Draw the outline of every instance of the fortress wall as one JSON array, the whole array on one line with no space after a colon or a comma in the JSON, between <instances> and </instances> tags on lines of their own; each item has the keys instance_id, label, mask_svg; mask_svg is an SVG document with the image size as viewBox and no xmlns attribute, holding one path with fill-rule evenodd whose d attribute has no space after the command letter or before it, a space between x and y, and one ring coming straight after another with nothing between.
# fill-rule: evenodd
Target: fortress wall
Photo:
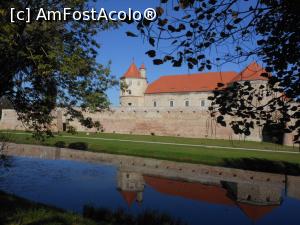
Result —
<instances>
[{"instance_id":1,"label":"fortress wall","mask_svg":"<svg viewBox=\"0 0 300 225\"><path fill-rule=\"evenodd\" d=\"M244 137L234 134L230 127L223 127L216 123L216 121L210 117L207 111L196 109L186 109L166 110L162 108L152 109L150 110L146 108L140 108L138 109L116 109L111 112L106 112L95 114L86 114L96 121L100 121L103 127L103 131L109 133L141 134L147 135L170 136L190 137L199 138L208 138L231 139L239 140L244 138ZM83 131L87 132L92 131L97 131L94 129L88 129L84 127L76 121L74 121L69 124L77 129L77 131ZM261 141L261 136L259 131L257 128L250 137L246 137L246 140Z\"/></svg>"},{"instance_id":2,"label":"fortress wall","mask_svg":"<svg viewBox=\"0 0 300 225\"><path fill-rule=\"evenodd\" d=\"M108 111L92 114L87 114L84 116L89 116L95 120L93 121L99 121L103 127L103 130L98 130L108 133L139 134L146 135L169 136L174 136L198 138L204 138L232 140L244 140L261 141L262 139L261 129L257 127L253 130L250 136L246 137L239 135L235 135L230 127L222 127L221 125L217 124L215 120L211 118L206 110L202 110L198 108L190 108L187 110L186 108L167 110L164 108L156 108L155 110L147 108L125 109L127 108L116 108ZM0 130L26 130L23 124L17 120L17 116L15 110L3 110L0 122ZM53 121L52 128L53 131L63 131L63 125L66 121L62 112L58 110L55 113L57 118ZM76 120L69 123L72 126L78 131L85 132L97 132L95 128L89 129L83 126ZM285 145L293 145L292 138L293 134L285 134ZM230 118L227 118L227 122L229 122Z\"/></svg>"},{"instance_id":3,"label":"fortress wall","mask_svg":"<svg viewBox=\"0 0 300 225\"><path fill-rule=\"evenodd\" d=\"M2 110L2 113L0 123L0 129L5 130L26 130L25 126L23 125L21 121L17 120L17 114L15 110L9 109L4 109L6 110Z\"/></svg>"},{"instance_id":4,"label":"fortress wall","mask_svg":"<svg viewBox=\"0 0 300 225\"><path fill-rule=\"evenodd\" d=\"M18 118L18 116L15 110L11 109L3 109L1 113L0 126L0 130L15 130L24 131L29 130L28 126L27 126L16 118ZM51 130L52 130L55 132L62 129L62 113L59 111L54 111L53 114L55 118L50 126L51 126Z\"/></svg>"}]
</instances>

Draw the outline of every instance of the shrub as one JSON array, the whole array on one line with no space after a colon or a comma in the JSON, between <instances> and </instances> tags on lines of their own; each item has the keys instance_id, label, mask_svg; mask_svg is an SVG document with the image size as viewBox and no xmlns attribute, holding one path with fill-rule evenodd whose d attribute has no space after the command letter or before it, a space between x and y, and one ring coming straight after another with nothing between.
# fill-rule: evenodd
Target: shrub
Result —
<instances>
[{"instance_id":1,"label":"shrub","mask_svg":"<svg viewBox=\"0 0 300 225\"><path fill-rule=\"evenodd\" d=\"M76 128L72 126L67 126L67 133L74 134L78 133L77 132Z\"/></svg>"},{"instance_id":2,"label":"shrub","mask_svg":"<svg viewBox=\"0 0 300 225\"><path fill-rule=\"evenodd\" d=\"M73 142L75 143L71 143L67 146L72 149L83 150L87 150L88 146L85 142Z\"/></svg>"},{"instance_id":3,"label":"shrub","mask_svg":"<svg viewBox=\"0 0 300 225\"><path fill-rule=\"evenodd\" d=\"M64 141L59 141L55 143L54 146L60 148L65 148L66 144Z\"/></svg>"}]
</instances>

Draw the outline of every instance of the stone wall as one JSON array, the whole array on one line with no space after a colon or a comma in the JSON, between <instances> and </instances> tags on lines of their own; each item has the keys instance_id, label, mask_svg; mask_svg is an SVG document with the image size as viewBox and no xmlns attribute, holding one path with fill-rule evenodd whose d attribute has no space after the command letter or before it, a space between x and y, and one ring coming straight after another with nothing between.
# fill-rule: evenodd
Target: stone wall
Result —
<instances>
[{"instance_id":1,"label":"stone wall","mask_svg":"<svg viewBox=\"0 0 300 225\"><path fill-rule=\"evenodd\" d=\"M100 113L86 115L101 123L103 127L100 131L108 133L139 134L147 135L168 136L221 139L232 140L244 140L261 141L262 139L261 128L257 127L255 128L250 136L246 137L235 135L230 127L223 127L216 123L214 119L210 117L207 111L202 109L190 107L189 109L183 108L167 109L163 107L151 108L143 107L145 108L116 108ZM21 122L17 120L17 116L14 110L3 110L2 114L2 118L0 122L0 129L4 130L26 130L26 129ZM61 111L58 109L55 113L56 117L52 125L54 131L62 131L63 125L62 123L66 123L66 119ZM83 126L76 120L69 123L72 126L78 131L83 132L96 132L96 129L89 129ZM285 144L292 145L292 138L289 137L293 134L287 134L285 140Z\"/></svg>"},{"instance_id":2,"label":"stone wall","mask_svg":"<svg viewBox=\"0 0 300 225\"><path fill-rule=\"evenodd\" d=\"M22 131L29 130L28 125L25 124L18 120L18 116L15 110L9 109L5 109L1 112L0 129L1 130L18 130ZM51 125L51 130L53 130L55 132L61 130L62 130L62 122L63 116L60 110L52 112L54 117L55 117L52 124Z\"/></svg>"},{"instance_id":3,"label":"stone wall","mask_svg":"<svg viewBox=\"0 0 300 225\"><path fill-rule=\"evenodd\" d=\"M15 110L9 109L4 109L6 110L2 110L1 118L0 123L0 129L3 130L26 130L25 126L18 120L17 119L17 114Z\"/></svg>"},{"instance_id":4,"label":"stone wall","mask_svg":"<svg viewBox=\"0 0 300 225\"><path fill-rule=\"evenodd\" d=\"M122 108L112 109L112 111L94 114L86 114L96 121L100 121L103 127L103 132L112 133L137 134L149 135L168 136L203 138L236 139L239 140L245 137L234 134L231 128L219 126L215 120L211 118L206 110L202 110L198 108L181 109L179 108L166 110L165 108L158 107L154 109L145 107L145 108L126 109ZM258 128L254 130L251 136L245 138L246 140L261 141L261 135ZM77 121L74 121L69 124L77 129L77 131L97 131L88 129L80 125Z\"/></svg>"}]
</instances>

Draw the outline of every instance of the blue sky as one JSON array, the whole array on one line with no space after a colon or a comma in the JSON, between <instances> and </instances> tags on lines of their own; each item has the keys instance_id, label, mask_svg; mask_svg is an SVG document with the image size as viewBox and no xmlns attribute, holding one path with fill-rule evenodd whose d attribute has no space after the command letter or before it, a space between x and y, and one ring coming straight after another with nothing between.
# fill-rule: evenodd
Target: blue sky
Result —
<instances>
[{"instance_id":1,"label":"blue sky","mask_svg":"<svg viewBox=\"0 0 300 225\"><path fill-rule=\"evenodd\" d=\"M165 64L157 66L152 64L152 60L144 53L152 48L148 43L143 41L140 37L137 38L127 37L125 32L129 30L135 31L135 26L124 24L122 27L116 30L106 31L99 34L97 39L101 46L98 57L98 62L105 64L110 60L112 61L111 70L112 74L119 78L125 73L131 63L133 58L135 59L135 63L139 66L143 63L146 65L148 82L151 82L163 75L190 73L197 72L197 70L189 70L185 64L179 68L174 68L169 64ZM131 7L134 10L142 10L159 5L159 0L98 0L96 4L96 8L104 7L107 10L126 10ZM215 68L213 67L211 71L241 71L247 64L254 60L250 58L247 63L239 64L228 63L220 68ZM111 89L107 92L112 105L117 106L119 105L119 89L117 87ZM216 57L214 54L212 57Z\"/></svg>"}]
</instances>

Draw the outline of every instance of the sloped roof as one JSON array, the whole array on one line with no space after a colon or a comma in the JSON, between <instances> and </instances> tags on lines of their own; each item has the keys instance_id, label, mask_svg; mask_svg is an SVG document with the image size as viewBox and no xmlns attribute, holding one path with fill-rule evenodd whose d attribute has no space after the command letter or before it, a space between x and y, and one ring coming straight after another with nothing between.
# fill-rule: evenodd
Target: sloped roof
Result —
<instances>
[{"instance_id":1,"label":"sloped roof","mask_svg":"<svg viewBox=\"0 0 300 225\"><path fill-rule=\"evenodd\" d=\"M136 63L132 63L126 72L122 77L123 78L142 78L142 77L139 70L135 64Z\"/></svg>"},{"instance_id":2,"label":"sloped roof","mask_svg":"<svg viewBox=\"0 0 300 225\"><path fill-rule=\"evenodd\" d=\"M251 62L244 70L239 73L235 72L216 72L200 73L179 75L175 75L163 76L149 85L145 92L146 94L167 93L193 92L198 92L213 91L218 87L218 83L222 83L226 85L238 81L243 81L250 80L248 81L259 80L267 80L267 78L260 75L266 72L262 67L255 62Z\"/></svg>"},{"instance_id":3,"label":"sloped roof","mask_svg":"<svg viewBox=\"0 0 300 225\"><path fill-rule=\"evenodd\" d=\"M229 198L227 194L227 190L219 186L207 185L205 184L180 181L164 178L144 175L145 182L157 191L161 193L173 196L177 196L189 199L195 200L202 201L214 204L226 205L235 207L239 207L242 211L248 217L253 221L258 221L272 211L278 205L252 205L250 204L237 202Z\"/></svg>"},{"instance_id":4,"label":"sloped roof","mask_svg":"<svg viewBox=\"0 0 300 225\"><path fill-rule=\"evenodd\" d=\"M132 204L135 200L137 196L137 192L133 191L120 191L121 194L124 199L128 205L129 206L133 205Z\"/></svg>"},{"instance_id":5,"label":"sloped roof","mask_svg":"<svg viewBox=\"0 0 300 225\"><path fill-rule=\"evenodd\" d=\"M266 73L265 69L260 66L260 65L255 62L253 62L250 64L229 82L244 81L262 80L267 80L267 78L261 76L262 73Z\"/></svg>"},{"instance_id":6,"label":"sloped roof","mask_svg":"<svg viewBox=\"0 0 300 225\"><path fill-rule=\"evenodd\" d=\"M196 92L211 91L217 88L218 83L222 83L226 84L230 81L234 79L238 74L235 72L209 72L207 73L201 73L181 75L162 76L157 80L150 84L146 90L145 94L164 93L189 92Z\"/></svg>"},{"instance_id":7,"label":"sloped roof","mask_svg":"<svg viewBox=\"0 0 300 225\"><path fill-rule=\"evenodd\" d=\"M238 203L239 208L253 221L257 221L264 217L265 216L269 213L275 208L278 206L274 205L270 205L264 206L252 205L244 203Z\"/></svg>"},{"instance_id":8,"label":"sloped roof","mask_svg":"<svg viewBox=\"0 0 300 225\"><path fill-rule=\"evenodd\" d=\"M226 205L235 206L235 202L227 196L227 190L219 186L205 185L205 184L180 181L163 178L148 176L144 175L144 178L147 184L149 185L157 191L165 194L174 196L178 196L189 199L207 202L209 203Z\"/></svg>"}]
</instances>

